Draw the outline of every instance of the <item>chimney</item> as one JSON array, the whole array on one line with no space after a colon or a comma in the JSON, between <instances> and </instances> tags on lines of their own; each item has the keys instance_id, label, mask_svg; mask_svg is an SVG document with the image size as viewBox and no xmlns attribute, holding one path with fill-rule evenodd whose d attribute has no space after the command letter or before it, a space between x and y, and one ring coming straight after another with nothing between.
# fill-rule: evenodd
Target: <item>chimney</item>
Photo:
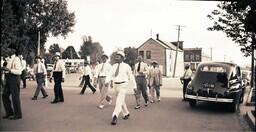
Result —
<instances>
[{"instance_id":1,"label":"chimney","mask_svg":"<svg viewBox=\"0 0 256 132\"><path fill-rule=\"evenodd\" d=\"M159 40L159 34L156 34L156 40Z\"/></svg>"}]
</instances>

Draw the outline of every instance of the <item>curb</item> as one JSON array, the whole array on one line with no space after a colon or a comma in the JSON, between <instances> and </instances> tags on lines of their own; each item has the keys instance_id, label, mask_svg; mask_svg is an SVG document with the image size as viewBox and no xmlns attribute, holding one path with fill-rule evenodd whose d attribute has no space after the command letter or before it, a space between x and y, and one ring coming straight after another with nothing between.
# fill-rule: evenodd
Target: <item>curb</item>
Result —
<instances>
[{"instance_id":1,"label":"curb","mask_svg":"<svg viewBox=\"0 0 256 132\"><path fill-rule=\"evenodd\" d=\"M249 95L247 96L246 103L247 106L255 106L255 102L252 102L251 99L252 94L253 90L253 88L251 88L249 92Z\"/></svg>"},{"instance_id":2,"label":"curb","mask_svg":"<svg viewBox=\"0 0 256 132\"><path fill-rule=\"evenodd\" d=\"M244 117L245 119L248 123L251 129L254 131L256 130L255 127L255 118L252 113L252 111L250 111L246 112L246 115Z\"/></svg>"}]
</instances>

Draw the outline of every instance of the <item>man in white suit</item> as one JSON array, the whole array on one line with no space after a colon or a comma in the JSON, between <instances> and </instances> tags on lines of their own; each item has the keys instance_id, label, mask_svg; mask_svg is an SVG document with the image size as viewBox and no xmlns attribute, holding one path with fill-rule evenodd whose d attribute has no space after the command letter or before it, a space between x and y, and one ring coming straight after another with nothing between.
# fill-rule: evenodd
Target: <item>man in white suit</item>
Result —
<instances>
[{"instance_id":1,"label":"man in white suit","mask_svg":"<svg viewBox=\"0 0 256 132\"><path fill-rule=\"evenodd\" d=\"M119 116L119 113L122 112L124 117L123 118L124 120L128 119L130 115L125 102L125 98L128 86L128 82L131 82L131 86L134 88L136 88L136 84L131 68L128 64L123 62L125 56L123 51L117 51L115 57L115 61L118 63L116 63L112 66L108 76L106 78L105 86L107 87L110 83L111 89L113 86L116 92L116 103L114 111L112 115L112 119L111 123L112 125L116 125L118 116Z\"/></svg>"}]
</instances>

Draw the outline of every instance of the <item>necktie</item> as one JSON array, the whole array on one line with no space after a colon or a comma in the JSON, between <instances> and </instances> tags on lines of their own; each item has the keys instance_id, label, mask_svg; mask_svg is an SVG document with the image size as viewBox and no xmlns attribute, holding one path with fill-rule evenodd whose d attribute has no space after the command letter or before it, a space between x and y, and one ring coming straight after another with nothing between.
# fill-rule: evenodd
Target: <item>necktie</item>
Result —
<instances>
[{"instance_id":1,"label":"necktie","mask_svg":"<svg viewBox=\"0 0 256 132\"><path fill-rule=\"evenodd\" d=\"M56 70L57 61L55 61L54 68L52 69Z\"/></svg>"},{"instance_id":2,"label":"necktie","mask_svg":"<svg viewBox=\"0 0 256 132\"><path fill-rule=\"evenodd\" d=\"M119 62L117 68L115 72L115 76L116 78L119 73L119 70L120 64Z\"/></svg>"},{"instance_id":3,"label":"necktie","mask_svg":"<svg viewBox=\"0 0 256 132\"><path fill-rule=\"evenodd\" d=\"M137 71L140 72L140 67L141 63L139 63L138 66Z\"/></svg>"}]
</instances>

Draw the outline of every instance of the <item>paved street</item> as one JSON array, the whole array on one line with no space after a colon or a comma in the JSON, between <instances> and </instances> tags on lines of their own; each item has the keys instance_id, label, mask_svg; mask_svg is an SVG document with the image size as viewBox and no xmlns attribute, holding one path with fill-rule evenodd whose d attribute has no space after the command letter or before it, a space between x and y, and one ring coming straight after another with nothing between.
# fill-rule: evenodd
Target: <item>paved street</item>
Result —
<instances>
[{"instance_id":1,"label":"paved street","mask_svg":"<svg viewBox=\"0 0 256 132\"><path fill-rule=\"evenodd\" d=\"M111 116L114 108L114 104L108 105L103 109L97 108L99 97L100 97L99 90L93 95L89 88L86 90L85 95L79 95L81 89L77 86L79 85L78 74L67 75L64 85L64 91L65 103L50 104L50 102L53 98L53 91L51 83L47 89L49 96L46 100L39 97L37 101L32 101L31 98L34 93L35 87L36 85L34 81L28 81L28 89L21 89L21 94L23 117L21 120L6 120L0 119L0 130L25 131L248 131L250 130L242 117L239 113L231 113L225 110L225 104L200 103L194 110L190 108L187 102L181 102L182 92L181 86L178 79L165 78L161 90L161 102L152 104L147 107L143 107L139 110L132 109L135 105L135 99L132 93L132 89L129 90L129 94L126 98L127 105L131 115L129 120L123 120L121 113L116 126L110 126ZM5 114L3 108L1 108L1 115ZM113 88L109 92L114 96Z\"/></svg>"}]
</instances>

